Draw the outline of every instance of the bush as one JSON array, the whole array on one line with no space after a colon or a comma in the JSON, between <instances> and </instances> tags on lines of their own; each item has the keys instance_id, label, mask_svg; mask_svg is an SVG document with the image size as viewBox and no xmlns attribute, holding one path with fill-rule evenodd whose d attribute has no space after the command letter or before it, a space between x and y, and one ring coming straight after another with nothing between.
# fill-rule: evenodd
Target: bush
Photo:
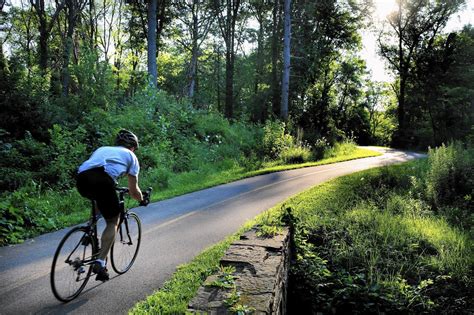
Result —
<instances>
[{"instance_id":1,"label":"bush","mask_svg":"<svg viewBox=\"0 0 474 315\"><path fill-rule=\"evenodd\" d=\"M330 144L329 143L325 137L321 137L315 141L313 148L313 154L316 160L317 160L321 159L325 157L325 152L330 148Z\"/></svg>"},{"instance_id":2,"label":"bush","mask_svg":"<svg viewBox=\"0 0 474 315\"><path fill-rule=\"evenodd\" d=\"M399 313L419 314L423 313L472 314L472 284L473 262L472 237L469 232L473 222L464 222L467 231L459 229L459 224L451 224L444 218L431 210L430 203L425 197L423 181L432 170L422 160L407 164L372 170L340 178L334 181L314 188L288 201L286 207L292 207L295 245L295 263L291 268L289 295L290 304L288 309L297 308L305 313L356 313L360 314ZM463 207L464 217L473 210L466 203ZM446 204L442 209L446 211L455 211Z\"/></svg>"},{"instance_id":3,"label":"bush","mask_svg":"<svg viewBox=\"0 0 474 315\"><path fill-rule=\"evenodd\" d=\"M52 162L47 166L47 171L52 179L51 182L62 188L69 188L73 186L74 176L78 167L84 158L84 153L86 150L86 146L84 143L85 135L85 130L80 127L70 131L58 125L54 125L50 131L51 143L49 147L52 152Z\"/></svg>"},{"instance_id":4,"label":"bush","mask_svg":"<svg viewBox=\"0 0 474 315\"><path fill-rule=\"evenodd\" d=\"M47 180L47 177L44 171L51 159L51 153L48 147L45 143L35 140L29 132L26 132L24 139L18 140L11 143L2 143L0 147L0 169L3 175L0 178L0 189L3 191L14 190L26 185L32 180L39 182Z\"/></svg>"},{"instance_id":5,"label":"bush","mask_svg":"<svg viewBox=\"0 0 474 315\"><path fill-rule=\"evenodd\" d=\"M292 147L294 143L294 138L290 135L285 133L285 123L277 121L267 121L264 127L263 144L264 152L265 156L267 156L271 159L276 159L279 155L284 149Z\"/></svg>"},{"instance_id":6,"label":"bush","mask_svg":"<svg viewBox=\"0 0 474 315\"><path fill-rule=\"evenodd\" d=\"M294 147L284 148L279 155L279 158L286 164L294 164L308 162L312 159L312 154L311 150L307 147L303 146L292 146Z\"/></svg>"},{"instance_id":7,"label":"bush","mask_svg":"<svg viewBox=\"0 0 474 315\"><path fill-rule=\"evenodd\" d=\"M429 171L426 178L427 195L434 207L439 208L448 205L473 206L472 199L474 196L474 150L465 149L461 143L453 143L447 146L443 145L437 149L429 151Z\"/></svg>"},{"instance_id":8,"label":"bush","mask_svg":"<svg viewBox=\"0 0 474 315\"><path fill-rule=\"evenodd\" d=\"M328 158L338 156L348 155L352 153L356 149L356 145L354 141L352 140L344 140L343 142L339 143L335 143L333 147L329 148L325 147L327 148L325 152L324 153L324 158Z\"/></svg>"},{"instance_id":9,"label":"bush","mask_svg":"<svg viewBox=\"0 0 474 315\"><path fill-rule=\"evenodd\" d=\"M428 171L425 178L425 194L428 202L437 213L441 214L450 222L466 229L471 230L471 236L474 232L474 214L472 211L474 208L474 152L473 148L464 148L462 144L458 143L453 143L447 146L444 145L434 150L430 150L428 162Z\"/></svg>"}]
</instances>

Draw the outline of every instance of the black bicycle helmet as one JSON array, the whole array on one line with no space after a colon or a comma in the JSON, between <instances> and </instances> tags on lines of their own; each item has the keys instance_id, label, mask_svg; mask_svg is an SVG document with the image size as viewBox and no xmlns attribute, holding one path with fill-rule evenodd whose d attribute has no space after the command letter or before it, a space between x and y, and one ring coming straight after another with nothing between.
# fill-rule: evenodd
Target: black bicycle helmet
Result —
<instances>
[{"instance_id":1,"label":"black bicycle helmet","mask_svg":"<svg viewBox=\"0 0 474 315\"><path fill-rule=\"evenodd\" d=\"M117 146L123 146L127 148L130 148L135 147L137 150L139 146L138 138L135 134L128 130L124 129L123 129L118 132L115 142Z\"/></svg>"}]
</instances>

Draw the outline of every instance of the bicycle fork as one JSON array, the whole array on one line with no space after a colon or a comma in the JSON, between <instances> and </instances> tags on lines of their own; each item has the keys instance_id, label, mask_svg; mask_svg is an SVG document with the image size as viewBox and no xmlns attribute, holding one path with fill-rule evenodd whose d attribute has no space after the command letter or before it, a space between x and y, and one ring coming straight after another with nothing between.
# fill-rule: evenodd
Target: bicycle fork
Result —
<instances>
[{"instance_id":1,"label":"bicycle fork","mask_svg":"<svg viewBox=\"0 0 474 315\"><path fill-rule=\"evenodd\" d=\"M128 220L125 219L125 216L124 216L121 221L122 221L119 225L119 229L120 241L122 244L133 245L133 243L131 239L128 224ZM125 233L127 238L128 238L128 242L126 241L124 241L124 233ZM123 230L122 226L126 227L125 228L125 232ZM125 224L122 224L123 223Z\"/></svg>"}]
</instances>

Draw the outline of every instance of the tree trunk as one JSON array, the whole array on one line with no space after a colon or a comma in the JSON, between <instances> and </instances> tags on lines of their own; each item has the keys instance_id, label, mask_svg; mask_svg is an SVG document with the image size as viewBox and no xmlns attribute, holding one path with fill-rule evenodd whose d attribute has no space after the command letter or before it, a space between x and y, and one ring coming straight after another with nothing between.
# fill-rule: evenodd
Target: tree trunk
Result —
<instances>
[{"instance_id":1,"label":"tree trunk","mask_svg":"<svg viewBox=\"0 0 474 315\"><path fill-rule=\"evenodd\" d=\"M226 78L225 109L225 117L229 119L233 118L233 112L234 106L233 102L234 100L233 96L234 92L233 87L233 69L234 69L232 53L233 45L230 47L226 47Z\"/></svg>"},{"instance_id":2,"label":"tree trunk","mask_svg":"<svg viewBox=\"0 0 474 315\"><path fill-rule=\"evenodd\" d=\"M265 122L268 114L267 109L267 104L266 99L264 102L260 94L261 89L260 86L264 79L264 35L265 29L263 8L257 8L256 17L259 24L257 39L257 51L255 72L254 95L254 101L255 112L254 121Z\"/></svg>"},{"instance_id":3,"label":"tree trunk","mask_svg":"<svg viewBox=\"0 0 474 315\"><path fill-rule=\"evenodd\" d=\"M281 105L280 112L280 116L285 122L288 118L288 107L289 91L290 69L290 51L291 29L291 0L285 0L284 7L284 38L283 61L282 89Z\"/></svg>"},{"instance_id":4,"label":"tree trunk","mask_svg":"<svg viewBox=\"0 0 474 315\"><path fill-rule=\"evenodd\" d=\"M225 110L225 117L229 119L233 118L234 114L234 71L235 53L234 49L235 41L235 25L240 4L240 0L227 0L227 13L225 26L226 28L226 85Z\"/></svg>"},{"instance_id":5,"label":"tree trunk","mask_svg":"<svg viewBox=\"0 0 474 315\"><path fill-rule=\"evenodd\" d=\"M45 73L48 68L48 61L49 57L48 42L49 36L51 32L52 27L57 19L61 10L62 10L65 4L64 2L59 2L54 13L49 22L47 20L47 15L45 7L45 0L30 0L31 5L35 10L38 17L38 30L40 35L39 38L39 65L42 72Z\"/></svg>"},{"instance_id":6,"label":"tree trunk","mask_svg":"<svg viewBox=\"0 0 474 315\"><path fill-rule=\"evenodd\" d=\"M193 0L192 16L193 20L192 29L192 53L190 66L189 73L189 82L188 97L192 99L194 104L194 99L196 83L197 66L198 58L198 12L197 13L198 7L198 0Z\"/></svg>"},{"instance_id":7,"label":"tree trunk","mask_svg":"<svg viewBox=\"0 0 474 315\"><path fill-rule=\"evenodd\" d=\"M39 25L39 31L40 35L39 40L39 66L42 72L46 72L48 68L49 51L48 50L48 40L49 34L46 30L44 24L40 22Z\"/></svg>"},{"instance_id":8,"label":"tree trunk","mask_svg":"<svg viewBox=\"0 0 474 315\"><path fill-rule=\"evenodd\" d=\"M72 35L73 35L74 26L70 24L68 27L63 57L62 80L62 95L64 96L68 96L69 92L70 77L69 68L70 57L72 49L73 43Z\"/></svg>"},{"instance_id":9,"label":"tree trunk","mask_svg":"<svg viewBox=\"0 0 474 315\"><path fill-rule=\"evenodd\" d=\"M280 0L275 0L273 10L273 22L272 45L272 95L273 93L272 102L272 106L274 115L278 117L280 116L280 90L279 86L278 65L279 54L280 36L280 31L279 33L280 25L280 16L281 12L280 7Z\"/></svg>"},{"instance_id":10,"label":"tree trunk","mask_svg":"<svg viewBox=\"0 0 474 315\"><path fill-rule=\"evenodd\" d=\"M223 112L221 102L221 93L220 89L221 79L221 53L220 48L216 43L215 45L216 59L216 63L215 67L216 71L216 94L217 108L219 112Z\"/></svg>"},{"instance_id":11,"label":"tree trunk","mask_svg":"<svg viewBox=\"0 0 474 315\"><path fill-rule=\"evenodd\" d=\"M148 13L147 17L148 19L147 42L147 62L149 79L152 86L157 87L157 25L157 0L150 0L148 4Z\"/></svg>"},{"instance_id":12,"label":"tree trunk","mask_svg":"<svg viewBox=\"0 0 474 315\"><path fill-rule=\"evenodd\" d=\"M75 17L76 13L75 11L74 0L66 0L67 14L67 19L68 23L65 41L64 45L63 58L63 66L61 75L62 87L62 94L64 97L68 96L69 92L70 75L69 72L69 64L73 43L73 36L76 18Z\"/></svg>"},{"instance_id":13,"label":"tree trunk","mask_svg":"<svg viewBox=\"0 0 474 315\"><path fill-rule=\"evenodd\" d=\"M91 51L95 51L97 47L97 38L96 34L97 26L97 20L95 17L96 12L95 5L95 0L89 0L89 15L90 37L90 41L89 46L90 44Z\"/></svg>"}]
</instances>

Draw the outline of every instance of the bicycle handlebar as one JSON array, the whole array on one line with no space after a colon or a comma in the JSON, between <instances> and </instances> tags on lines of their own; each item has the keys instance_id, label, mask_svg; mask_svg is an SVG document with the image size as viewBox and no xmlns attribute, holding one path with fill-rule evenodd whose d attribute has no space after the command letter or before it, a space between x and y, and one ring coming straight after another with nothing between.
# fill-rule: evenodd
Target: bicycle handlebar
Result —
<instances>
[{"instance_id":1,"label":"bicycle handlebar","mask_svg":"<svg viewBox=\"0 0 474 315\"><path fill-rule=\"evenodd\" d=\"M147 206L150 202L151 193L153 189L151 188L153 187L148 187L147 190L142 193L143 197L143 199L139 204L139 206ZM129 189L125 187L118 187L117 186L116 191L121 194L125 194L129 192Z\"/></svg>"},{"instance_id":2,"label":"bicycle handlebar","mask_svg":"<svg viewBox=\"0 0 474 315\"><path fill-rule=\"evenodd\" d=\"M150 203L150 199L152 190L152 187L148 187L148 188L143 194L143 199L140 203L139 205L142 206L146 206Z\"/></svg>"}]
</instances>

